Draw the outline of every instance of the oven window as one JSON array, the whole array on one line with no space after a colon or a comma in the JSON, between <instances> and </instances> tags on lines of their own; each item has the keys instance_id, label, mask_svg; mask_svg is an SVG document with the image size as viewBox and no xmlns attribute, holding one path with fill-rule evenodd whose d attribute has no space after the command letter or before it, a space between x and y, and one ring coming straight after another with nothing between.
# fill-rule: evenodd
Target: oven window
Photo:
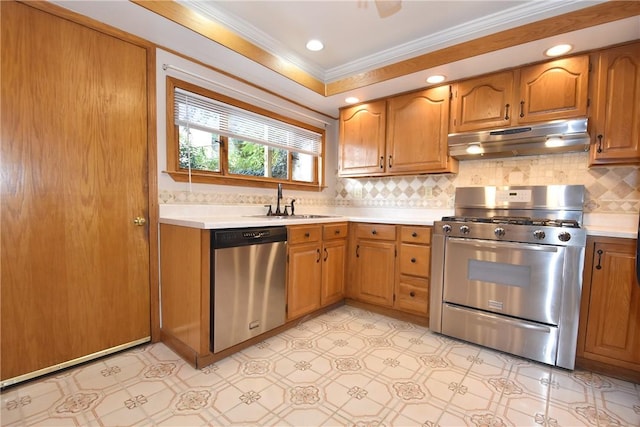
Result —
<instances>
[{"instance_id":1,"label":"oven window","mask_svg":"<svg viewBox=\"0 0 640 427\"><path fill-rule=\"evenodd\" d=\"M531 267L527 265L516 265L503 263L483 261L472 259L468 259L468 279L470 280L521 287L529 287L531 278Z\"/></svg>"}]
</instances>

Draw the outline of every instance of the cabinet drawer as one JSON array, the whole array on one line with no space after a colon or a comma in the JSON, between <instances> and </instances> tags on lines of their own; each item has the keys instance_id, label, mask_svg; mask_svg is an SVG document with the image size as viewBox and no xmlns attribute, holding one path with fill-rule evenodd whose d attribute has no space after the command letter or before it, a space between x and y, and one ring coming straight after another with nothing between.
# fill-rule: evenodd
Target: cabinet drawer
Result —
<instances>
[{"instance_id":1,"label":"cabinet drawer","mask_svg":"<svg viewBox=\"0 0 640 427\"><path fill-rule=\"evenodd\" d=\"M334 224L327 224L323 226L323 240L327 240L338 239L346 238L348 234L348 227L347 223L338 223Z\"/></svg>"},{"instance_id":2,"label":"cabinet drawer","mask_svg":"<svg viewBox=\"0 0 640 427\"><path fill-rule=\"evenodd\" d=\"M373 224L356 224L356 237L363 239L390 240L396 240L396 229L395 225Z\"/></svg>"},{"instance_id":3,"label":"cabinet drawer","mask_svg":"<svg viewBox=\"0 0 640 427\"><path fill-rule=\"evenodd\" d=\"M429 300L429 284L427 279L405 278L401 277L395 302L396 307L403 310L408 310L423 314L428 314Z\"/></svg>"},{"instance_id":4,"label":"cabinet drawer","mask_svg":"<svg viewBox=\"0 0 640 427\"><path fill-rule=\"evenodd\" d=\"M429 277L430 265L430 246L409 244L403 243L400 247L400 273L416 276L425 277Z\"/></svg>"},{"instance_id":5,"label":"cabinet drawer","mask_svg":"<svg viewBox=\"0 0 640 427\"><path fill-rule=\"evenodd\" d=\"M400 228L401 238L402 242L414 243L419 244L430 244L431 238L431 228L427 227L419 226L403 226Z\"/></svg>"},{"instance_id":6,"label":"cabinet drawer","mask_svg":"<svg viewBox=\"0 0 640 427\"><path fill-rule=\"evenodd\" d=\"M312 242L319 242L321 238L322 234L322 230L320 225L311 225L307 226L294 226L288 227L288 243L291 244L307 243Z\"/></svg>"}]
</instances>

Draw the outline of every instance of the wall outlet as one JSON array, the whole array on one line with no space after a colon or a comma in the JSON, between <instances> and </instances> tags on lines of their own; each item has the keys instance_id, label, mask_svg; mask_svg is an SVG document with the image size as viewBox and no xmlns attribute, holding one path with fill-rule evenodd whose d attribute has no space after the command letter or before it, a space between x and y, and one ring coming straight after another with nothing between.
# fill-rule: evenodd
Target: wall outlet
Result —
<instances>
[{"instance_id":1,"label":"wall outlet","mask_svg":"<svg viewBox=\"0 0 640 427\"><path fill-rule=\"evenodd\" d=\"M433 191L432 187L424 187L424 197L429 199L433 197Z\"/></svg>"},{"instance_id":2,"label":"wall outlet","mask_svg":"<svg viewBox=\"0 0 640 427\"><path fill-rule=\"evenodd\" d=\"M353 198L356 199L362 199L363 195L362 187L360 184L353 189Z\"/></svg>"}]
</instances>

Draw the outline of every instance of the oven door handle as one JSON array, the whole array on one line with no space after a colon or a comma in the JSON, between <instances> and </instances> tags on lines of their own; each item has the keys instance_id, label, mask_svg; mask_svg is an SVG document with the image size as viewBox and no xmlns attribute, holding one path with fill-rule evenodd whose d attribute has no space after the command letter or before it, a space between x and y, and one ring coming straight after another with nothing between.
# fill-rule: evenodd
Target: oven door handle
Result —
<instances>
[{"instance_id":1,"label":"oven door handle","mask_svg":"<svg viewBox=\"0 0 640 427\"><path fill-rule=\"evenodd\" d=\"M471 239L450 237L450 241L454 241L458 244L468 245L470 246L482 248L498 249L505 248L521 250L530 250L553 253L558 252L558 247L550 245L543 245L528 243L497 241L477 239Z\"/></svg>"},{"instance_id":2,"label":"oven door handle","mask_svg":"<svg viewBox=\"0 0 640 427\"><path fill-rule=\"evenodd\" d=\"M517 328L538 331L546 333L551 333L551 328L547 326L524 321L525 320L514 320L501 316L497 316L471 309L464 309L448 304L447 305L450 310L468 313L471 311L475 313L477 321L482 322L496 324L507 324Z\"/></svg>"}]
</instances>

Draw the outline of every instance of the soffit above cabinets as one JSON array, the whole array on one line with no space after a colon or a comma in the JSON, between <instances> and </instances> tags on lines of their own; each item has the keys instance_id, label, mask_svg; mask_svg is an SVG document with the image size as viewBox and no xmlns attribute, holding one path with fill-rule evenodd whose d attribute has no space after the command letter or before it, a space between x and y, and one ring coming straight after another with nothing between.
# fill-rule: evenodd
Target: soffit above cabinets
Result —
<instances>
[{"instance_id":1,"label":"soffit above cabinets","mask_svg":"<svg viewBox=\"0 0 640 427\"><path fill-rule=\"evenodd\" d=\"M640 38L640 2L562 1L462 1L402 1L400 11L386 18L378 16L373 0L325 2L301 0L296 1L242 1L238 2L188 1L118 1L112 2L54 1L59 5L152 41L160 46L187 56L313 110L335 118L346 97L355 96L362 100L379 98L428 86L425 80L430 73L442 73L451 81L546 59L542 52L554 42L572 42L577 53ZM307 37L320 37L329 37L320 56L312 57L302 49Z\"/></svg>"}]
</instances>

